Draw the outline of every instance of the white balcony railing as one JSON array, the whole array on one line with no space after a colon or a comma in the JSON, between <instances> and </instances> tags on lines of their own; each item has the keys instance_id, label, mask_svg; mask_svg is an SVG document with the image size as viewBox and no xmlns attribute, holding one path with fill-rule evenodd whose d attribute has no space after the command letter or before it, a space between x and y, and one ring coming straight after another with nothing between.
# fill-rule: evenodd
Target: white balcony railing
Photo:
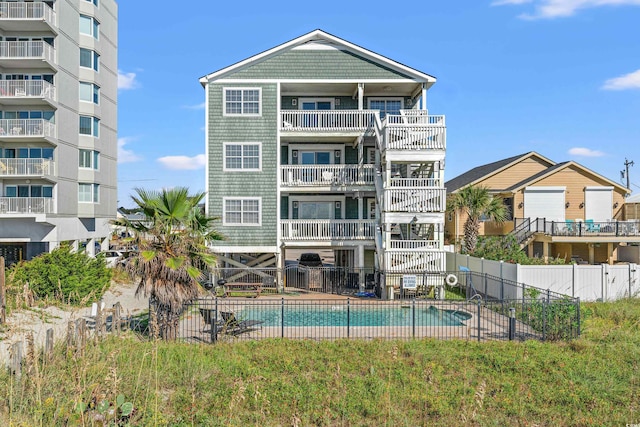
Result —
<instances>
[{"instance_id":1,"label":"white balcony railing","mask_svg":"<svg viewBox=\"0 0 640 427\"><path fill-rule=\"evenodd\" d=\"M0 119L0 138L17 137L15 138L34 137L50 137L55 138L55 125L47 120L41 119Z\"/></svg>"},{"instance_id":2,"label":"white balcony railing","mask_svg":"<svg viewBox=\"0 0 640 427\"><path fill-rule=\"evenodd\" d=\"M441 249L439 241L435 240L391 240L388 250L437 250Z\"/></svg>"},{"instance_id":3,"label":"white balcony railing","mask_svg":"<svg viewBox=\"0 0 640 427\"><path fill-rule=\"evenodd\" d=\"M19 214L42 213L54 213L54 199L41 197L0 197L0 214L9 214L14 213Z\"/></svg>"},{"instance_id":4,"label":"white balcony railing","mask_svg":"<svg viewBox=\"0 0 640 427\"><path fill-rule=\"evenodd\" d=\"M384 128L384 148L387 150L445 150L446 146L446 128L442 126L421 125L409 124L387 124Z\"/></svg>"},{"instance_id":5,"label":"white balcony railing","mask_svg":"<svg viewBox=\"0 0 640 427\"><path fill-rule=\"evenodd\" d=\"M389 251L385 253L385 259L386 263L385 268L386 272L396 272L403 273L414 272L418 273L433 272L441 272L446 270L446 253L443 251Z\"/></svg>"},{"instance_id":6,"label":"white balcony railing","mask_svg":"<svg viewBox=\"0 0 640 427\"><path fill-rule=\"evenodd\" d=\"M52 159L30 158L23 158L19 159L15 158L0 158L0 176L37 176L54 175L54 163Z\"/></svg>"},{"instance_id":7,"label":"white balcony railing","mask_svg":"<svg viewBox=\"0 0 640 427\"><path fill-rule=\"evenodd\" d=\"M376 224L376 220L310 220L295 219L291 220L281 220L282 239L289 241L317 240L321 241L342 240L373 240L375 231Z\"/></svg>"},{"instance_id":8,"label":"white balcony railing","mask_svg":"<svg viewBox=\"0 0 640 427\"><path fill-rule=\"evenodd\" d=\"M390 181L390 187L395 188L409 188L432 187L442 187L441 180L432 178L392 178Z\"/></svg>"},{"instance_id":9,"label":"white balcony railing","mask_svg":"<svg viewBox=\"0 0 640 427\"><path fill-rule=\"evenodd\" d=\"M281 178L282 186L294 187L327 186L374 185L375 170L372 164L358 165L344 164L342 165L287 165L281 166Z\"/></svg>"},{"instance_id":10,"label":"white balcony railing","mask_svg":"<svg viewBox=\"0 0 640 427\"><path fill-rule=\"evenodd\" d=\"M55 59L55 49L47 43L43 41L0 41L0 59L41 59L53 63Z\"/></svg>"},{"instance_id":11,"label":"white balcony railing","mask_svg":"<svg viewBox=\"0 0 640 427\"><path fill-rule=\"evenodd\" d=\"M23 98L27 97L47 99L51 101L56 101L56 96L55 87L47 81L39 80L0 80L0 98Z\"/></svg>"},{"instance_id":12,"label":"white balcony railing","mask_svg":"<svg viewBox=\"0 0 640 427\"><path fill-rule=\"evenodd\" d=\"M441 126L445 126L445 115L428 115L425 110L400 110L400 115L387 115L385 118L387 124L404 124L411 125L415 124L420 125Z\"/></svg>"},{"instance_id":13,"label":"white balcony railing","mask_svg":"<svg viewBox=\"0 0 640 427\"><path fill-rule=\"evenodd\" d=\"M374 118L378 111L374 110L334 110L320 111L298 110L287 110L281 112L281 130L285 132L363 132L368 128L373 125Z\"/></svg>"},{"instance_id":14,"label":"white balcony railing","mask_svg":"<svg viewBox=\"0 0 640 427\"><path fill-rule=\"evenodd\" d=\"M41 21L45 21L51 26L56 26L56 13L50 6L43 2L0 2L0 20Z\"/></svg>"},{"instance_id":15,"label":"white balcony railing","mask_svg":"<svg viewBox=\"0 0 640 427\"><path fill-rule=\"evenodd\" d=\"M446 189L442 188L394 188L384 190L384 210L387 212L409 212L414 213L437 212L444 212L446 201Z\"/></svg>"}]
</instances>

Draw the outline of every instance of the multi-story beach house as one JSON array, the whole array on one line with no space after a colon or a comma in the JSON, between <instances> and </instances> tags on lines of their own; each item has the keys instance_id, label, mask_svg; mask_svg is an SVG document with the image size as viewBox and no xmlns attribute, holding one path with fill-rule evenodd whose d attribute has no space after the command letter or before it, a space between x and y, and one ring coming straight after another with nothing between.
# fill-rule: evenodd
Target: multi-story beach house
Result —
<instances>
[{"instance_id":1,"label":"multi-story beach house","mask_svg":"<svg viewBox=\"0 0 640 427\"><path fill-rule=\"evenodd\" d=\"M107 246L110 229L108 222L116 214L117 100L117 6L114 0L46 0L42 1L0 1L0 254L10 263L52 250L62 242L69 241L93 254L98 246Z\"/></svg>"},{"instance_id":2,"label":"multi-story beach house","mask_svg":"<svg viewBox=\"0 0 640 427\"><path fill-rule=\"evenodd\" d=\"M390 279L395 275L444 271L443 232L445 206L444 169L446 141L445 116L430 115L427 108L427 92L436 81L434 77L320 30L316 30L200 78L206 94L207 213L221 218L219 229L227 238L215 247L219 261L229 266L284 267L287 260L295 260L294 253L330 250L335 267L376 269L387 286L397 285L399 279Z\"/></svg>"}]
</instances>

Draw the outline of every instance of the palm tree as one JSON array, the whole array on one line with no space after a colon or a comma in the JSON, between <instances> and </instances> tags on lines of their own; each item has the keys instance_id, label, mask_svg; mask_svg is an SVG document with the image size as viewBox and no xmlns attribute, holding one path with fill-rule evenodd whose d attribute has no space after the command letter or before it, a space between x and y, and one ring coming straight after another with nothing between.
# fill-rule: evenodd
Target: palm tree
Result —
<instances>
[{"instance_id":1,"label":"palm tree","mask_svg":"<svg viewBox=\"0 0 640 427\"><path fill-rule=\"evenodd\" d=\"M473 185L464 188L453 195L449 202L448 210L451 211L461 210L467 214L467 218L464 225L464 240L466 252L471 254L475 251L480 225L481 218L485 217L492 221L500 223L504 222L507 218L509 211L502 198L491 195L487 187Z\"/></svg>"},{"instance_id":2,"label":"palm tree","mask_svg":"<svg viewBox=\"0 0 640 427\"><path fill-rule=\"evenodd\" d=\"M222 240L222 236L213 228L213 222L218 218L206 217L199 205L206 194L200 193L189 196L187 188L180 187L158 191L152 191L136 188L133 200L144 215L144 221L131 221L125 217L111 222L115 225L127 228L133 235L131 242L139 247L139 253L125 265L125 269L134 277L139 278L136 294L149 297L156 316L159 334L164 339L176 339L178 322L185 303L192 301L201 291L200 282L204 277L203 271L208 270L215 260L207 244L216 240Z\"/></svg>"}]
</instances>

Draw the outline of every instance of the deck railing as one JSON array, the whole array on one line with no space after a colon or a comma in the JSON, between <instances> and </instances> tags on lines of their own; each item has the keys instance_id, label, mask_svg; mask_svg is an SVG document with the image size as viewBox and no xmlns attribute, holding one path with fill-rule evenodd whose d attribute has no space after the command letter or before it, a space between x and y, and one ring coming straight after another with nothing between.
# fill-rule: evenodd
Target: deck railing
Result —
<instances>
[{"instance_id":1,"label":"deck railing","mask_svg":"<svg viewBox=\"0 0 640 427\"><path fill-rule=\"evenodd\" d=\"M373 240L375 231L376 220L311 220L293 219L291 220L281 220L282 239L288 241L318 240L322 241L343 240Z\"/></svg>"},{"instance_id":2,"label":"deck railing","mask_svg":"<svg viewBox=\"0 0 640 427\"><path fill-rule=\"evenodd\" d=\"M18 214L39 213L54 213L54 199L42 197L0 197L0 214L9 214L14 213Z\"/></svg>"},{"instance_id":3,"label":"deck railing","mask_svg":"<svg viewBox=\"0 0 640 427\"><path fill-rule=\"evenodd\" d=\"M385 212L409 212L413 213L428 212L444 212L446 203L446 189L442 188L393 188L384 190L385 199L384 208Z\"/></svg>"},{"instance_id":4,"label":"deck railing","mask_svg":"<svg viewBox=\"0 0 640 427\"><path fill-rule=\"evenodd\" d=\"M281 112L281 130L285 132L363 132L372 125L375 116L379 112L376 110L335 110L319 111L297 110L286 110Z\"/></svg>"},{"instance_id":5,"label":"deck railing","mask_svg":"<svg viewBox=\"0 0 640 427\"><path fill-rule=\"evenodd\" d=\"M28 137L50 137L55 138L55 125L47 120L41 119L0 119L0 138L17 137L15 138Z\"/></svg>"},{"instance_id":6,"label":"deck railing","mask_svg":"<svg viewBox=\"0 0 640 427\"><path fill-rule=\"evenodd\" d=\"M37 176L54 175L54 163L52 159L32 158L0 158L0 176Z\"/></svg>"},{"instance_id":7,"label":"deck railing","mask_svg":"<svg viewBox=\"0 0 640 427\"><path fill-rule=\"evenodd\" d=\"M398 250L396 251L387 251L385 254L386 260L385 271L390 272L443 272L446 268L446 252L437 250L425 250L421 251L409 250Z\"/></svg>"},{"instance_id":8,"label":"deck railing","mask_svg":"<svg viewBox=\"0 0 640 427\"><path fill-rule=\"evenodd\" d=\"M422 125L410 124L391 124L387 123L384 127L384 146L386 150L445 150L446 146L446 128L441 126Z\"/></svg>"},{"instance_id":9,"label":"deck railing","mask_svg":"<svg viewBox=\"0 0 640 427\"><path fill-rule=\"evenodd\" d=\"M390 114L385 116L386 122L388 124L414 124L436 126L445 126L445 115L428 115L426 111L422 110L400 110L400 115L394 115Z\"/></svg>"},{"instance_id":10,"label":"deck railing","mask_svg":"<svg viewBox=\"0 0 640 427\"><path fill-rule=\"evenodd\" d=\"M640 236L640 220L618 221L600 221L596 222L591 220L577 221L573 220L559 221L548 221L543 218L538 218L529 222L529 233L541 233L552 236L583 237L596 237L600 236L605 237L609 236L613 237ZM516 224L524 222L522 219L516 219Z\"/></svg>"},{"instance_id":11,"label":"deck railing","mask_svg":"<svg viewBox=\"0 0 640 427\"><path fill-rule=\"evenodd\" d=\"M440 250L440 245L439 241L435 240L391 240L388 250Z\"/></svg>"},{"instance_id":12,"label":"deck railing","mask_svg":"<svg viewBox=\"0 0 640 427\"><path fill-rule=\"evenodd\" d=\"M345 165L287 165L281 166L281 181L283 186L301 187L316 186L330 186L335 185L339 186L350 185L365 185L374 186L375 170L372 164L359 165L343 164Z\"/></svg>"},{"instance_id":13,"label":"deck railing","mask_svg":"<svg viewBox=\"0 0 640 427\"><path fill-rule=\"evenodd\" d=\"M52 26L56 26L56 13L50 6L43 2L0 2L0 20L26 20L41 21L43 20Z\"/></svg>"},{"instance_id":14,"label":"deck railing","mask_svg":"<svg viewBox=\"0 0 640 427\"><path fill-rule=\"evenodd\" d=\"M0 59L42 59L54 64L55 58L55 49L47 43L43 41L0 41Z\"/></svg>"},{"instance_id":15,"label":"deck railing","mask_svg":"<svg viewBox=\"0 0 640 427\"><path fill-rule=\"evenodd\" d=\"M392 178L390 181L390 187L395 188L411 188L434 187L442 187L442 184L441 180L432 178Z\"/></svg>"},{"instance_id":16,"label":"deck railing","mask_svg":"<svg viewBox=\"0 0 640 427\"><path fill-rule=\"evenodd\" d=\"M44 98L52 101L56 101L56 96L55 87L47 81L39 80L0 80L0 98L22 98L27 97Z\"/></svg>"}]
</instances>

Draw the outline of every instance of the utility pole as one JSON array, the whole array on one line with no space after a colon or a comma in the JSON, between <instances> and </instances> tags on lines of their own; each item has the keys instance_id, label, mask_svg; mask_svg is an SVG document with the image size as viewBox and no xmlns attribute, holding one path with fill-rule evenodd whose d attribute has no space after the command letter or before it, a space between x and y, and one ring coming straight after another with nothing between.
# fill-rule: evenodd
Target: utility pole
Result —
<instances>
[{"instance_id":1,"label":"utility pole","mask_svg":"<svg viewBox=\"0 0 640 427\"><path fill-rule=\"evenodd\" d=\"M630 188L630 187L629 166L633 166L635 162L631 161L628 161L626 157L625 160L625 170L621 171L621 177L624 179L626 176L626 188Z\"/></svg>"}]
</instances>

